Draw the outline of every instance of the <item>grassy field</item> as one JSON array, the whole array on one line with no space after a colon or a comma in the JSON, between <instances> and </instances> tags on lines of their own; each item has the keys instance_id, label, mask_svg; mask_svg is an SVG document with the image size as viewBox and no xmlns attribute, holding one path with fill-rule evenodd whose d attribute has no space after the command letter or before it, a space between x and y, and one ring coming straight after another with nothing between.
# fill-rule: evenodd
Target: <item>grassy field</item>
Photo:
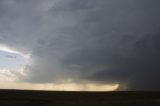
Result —
<instances>
[{"instance_id":1,"label":"grassy field","mask_svg":"<svg viewBox=\"0 0 160 106\"><path fill-rule=\"evenodd\" d=\"M72 92L48 91L38 91L20 90L0 90L0 106L160 106L160 92L141 92L136 91L118 92Z\"/></svg>"}]
</instances>

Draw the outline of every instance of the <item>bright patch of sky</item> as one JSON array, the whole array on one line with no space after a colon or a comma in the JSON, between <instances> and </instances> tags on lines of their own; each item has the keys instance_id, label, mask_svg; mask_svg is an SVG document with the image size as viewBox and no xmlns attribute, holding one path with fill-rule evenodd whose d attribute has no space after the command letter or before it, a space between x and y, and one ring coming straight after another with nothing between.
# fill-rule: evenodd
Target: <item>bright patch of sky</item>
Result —
<instances>
[{"instance_id":1,"label":"bright patch of sky","mask_svg":"<svg viewBox=\"0 0 160 106\"><path fill-rule=\"evenodd\" d=\"M15 53L11 53L4 51L0 51L0 69L4 69L15 70L22 68L23 66L27 64L27 59L24 57L20 55Z\"/></svg>"}]
</instances>

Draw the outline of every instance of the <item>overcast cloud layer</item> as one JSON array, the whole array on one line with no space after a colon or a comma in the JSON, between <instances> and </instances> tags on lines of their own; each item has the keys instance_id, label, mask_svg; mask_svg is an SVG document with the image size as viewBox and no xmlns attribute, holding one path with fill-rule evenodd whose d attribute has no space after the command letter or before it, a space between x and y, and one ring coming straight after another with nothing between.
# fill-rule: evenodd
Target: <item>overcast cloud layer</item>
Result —
<instances>
[{"instance_id":1,"label":"overcast cloud layer","mask_svg":"<svg viewBox=\"0 0 160 106\"><path fill-rule=\"evenodd\" d=\"M26 68L27 77L21 78L19 80L35 83L45 83L56 82L66 80L72 80L76 82L80 82L84 80L89 81L94 81L97 83L103 83L110 84L119 83L121 88L124 84L128 86L128 90L160 90L160 42L159 44L160 36L160 13L159 0L0 0L0 43L8 45L8 46L24 53L30 53L31 55L32 63L27 65Z\"/></svg>"}]
</instances>

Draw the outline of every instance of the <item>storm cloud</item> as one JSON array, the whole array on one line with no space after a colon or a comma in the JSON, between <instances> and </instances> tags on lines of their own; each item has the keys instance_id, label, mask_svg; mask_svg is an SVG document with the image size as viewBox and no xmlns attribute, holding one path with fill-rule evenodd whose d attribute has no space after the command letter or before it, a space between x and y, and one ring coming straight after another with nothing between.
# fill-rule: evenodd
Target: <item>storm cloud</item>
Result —
<instances>
[{"instance_id":1,"label":"storm cloud","mask_svg":"<svg viewBox=\"0 0 160 106\"><path fill-rule=\"evenodd\" d=\"M18 51L31 54L31 63L25 66L27 77L19 77L21 81L36 83L46 83L70 80L70 79L76 82L89 81L97 83L112 84L120 84L120 89L123 84L127 85L127 90L160 90L160 49L159 45L160 35L160 15L159 8L160 1L156 0L33 0L0 0L0 42Z\"/></svg>"}]
</instances>

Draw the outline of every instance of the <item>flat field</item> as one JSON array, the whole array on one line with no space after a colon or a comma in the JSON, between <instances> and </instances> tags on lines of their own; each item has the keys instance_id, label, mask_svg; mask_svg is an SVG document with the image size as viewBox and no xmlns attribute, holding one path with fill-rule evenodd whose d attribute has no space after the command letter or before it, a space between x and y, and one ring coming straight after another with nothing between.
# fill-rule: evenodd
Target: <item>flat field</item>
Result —
<instances>
[{"instance_id":1,"label":"flat field","mask_svg":"<svg viewBox=\"0 0 160 106\"><path fill-rule=\"evenodd\" d=\"M151 92L135 91L131 91L113 92L78 92L58 91L42 91L22 90L0 90L0 106L160 106L160 92Z\"/></svg>"}]
</instances>

